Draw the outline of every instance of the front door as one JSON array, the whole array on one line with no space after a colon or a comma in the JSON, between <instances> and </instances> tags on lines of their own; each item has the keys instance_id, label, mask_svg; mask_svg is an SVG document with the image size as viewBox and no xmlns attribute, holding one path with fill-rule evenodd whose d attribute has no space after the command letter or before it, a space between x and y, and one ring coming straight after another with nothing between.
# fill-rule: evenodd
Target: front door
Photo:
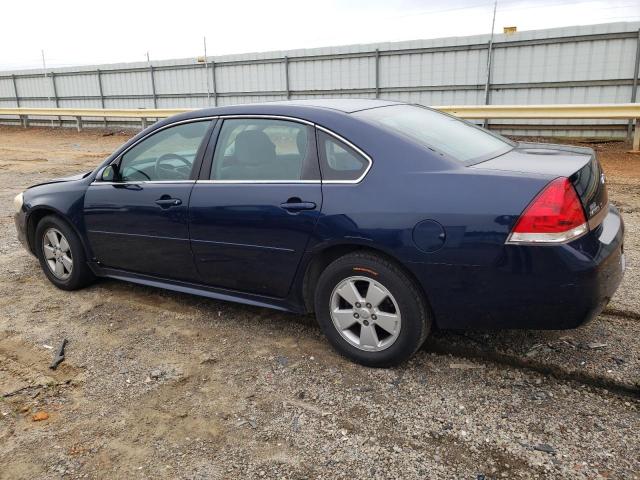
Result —
<instances>
[{"instance_id":1,"label":"front door","mask_svg":"<svg viewBox=\"0 0 640 480\"><path fill-rule=\"evenodd\" d=\"M278 297L286 297L310 236L313 232L321 209L322 195L313 127L307 124L277 119L237 118L225 120L220 129L211 169L195 184L190 203L190 223L192 246L197 268L203 282L212 286Z\"/></svg>"},{"instance_id":2,"label":"front door","mask_svg":"<svg viewBox=\"0 0 640 480\"><path fill-rule=\"evenodd\" d=\"M84 207L85 223L89 240L95 256L102 266L173 279L198 281L189 242L188 215L189 198L195 182L195 173L204 150L203 146L210 130L211 120L177 124L163 128L152 134L130 148L113 164L115 175L112 181L96 180L87 190Z\"/></svg>"}]
</instances>

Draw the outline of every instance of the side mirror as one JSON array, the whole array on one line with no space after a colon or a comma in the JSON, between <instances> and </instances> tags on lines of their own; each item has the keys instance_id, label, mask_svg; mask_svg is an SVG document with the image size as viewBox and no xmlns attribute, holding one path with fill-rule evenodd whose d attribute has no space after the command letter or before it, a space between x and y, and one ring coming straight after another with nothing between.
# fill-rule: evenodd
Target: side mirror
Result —
<instances>
[{"instance_id":1,"label":"side mirror","mask_svg":"<svg viewBox=\"0 0 640 480\"><path fill-rule=\"evenodd\" d=\"M101 181L110 182L114 182L116 178L117 171L115 166L113 165L107 165L102 171L100 175L100 177Z\"/></svg>"}]
</instances>

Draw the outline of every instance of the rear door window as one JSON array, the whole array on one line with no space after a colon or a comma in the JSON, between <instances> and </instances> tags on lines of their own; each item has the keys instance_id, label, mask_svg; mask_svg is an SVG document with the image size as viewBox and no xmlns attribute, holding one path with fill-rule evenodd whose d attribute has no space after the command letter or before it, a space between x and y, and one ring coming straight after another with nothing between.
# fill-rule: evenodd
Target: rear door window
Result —
<instances>
[{"instance_id":1,"label":"rear door window","mask_svg":"<svg viewBox=\"0 0 640 480\"><path fill-rule=\"evenodd\" d=\"M211 179L225 181L295 181L319 179L319 171L312 129L308 125L287 120L271 119L242 118L224 120L215 151Z\"/></svg>"}]
</instances>

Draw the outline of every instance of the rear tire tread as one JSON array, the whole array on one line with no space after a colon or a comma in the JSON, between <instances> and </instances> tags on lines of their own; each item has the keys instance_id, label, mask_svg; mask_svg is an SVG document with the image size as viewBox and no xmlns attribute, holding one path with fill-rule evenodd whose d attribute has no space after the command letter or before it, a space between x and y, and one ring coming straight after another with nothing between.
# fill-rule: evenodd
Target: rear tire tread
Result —
<instances>
[{"instance_id":1,"label":"rear tire tread","mask_svg":"<svg viewBox=\"0 0 640 480\"><path fill-rule=\"evenodd\" d=\"M325 268L321 274L316 285L315 304L316 315L323 315L326 307L322 304L327 299L319 299L319 290L330 276L345 268L354 268L360 264L370 269L372 265L387 269L402 285L413 299L418 310L416 315L412 315L413 320L420 320L420 335L417 342L413 343L413 348L409 351L400 352L396 357L383 360L377 360L366 357L365 352L357 353L350 347L343 348L334 344L340 353L364 365L378 367L387 367L396 365L410 358L421 348L429 334L432 322L429 308L425 296L412 279L400 268L393 262L382 256L367 252L354 252L336 259ZM322 322L319 317L318 320L326 335L327 321ZM334 326L329 318L330 329ZM371 279L377 279L373 275ZM403 312L403 323L405 314ZM387 352L384 350L378 353Z\"/></svg>"}]
</instances>

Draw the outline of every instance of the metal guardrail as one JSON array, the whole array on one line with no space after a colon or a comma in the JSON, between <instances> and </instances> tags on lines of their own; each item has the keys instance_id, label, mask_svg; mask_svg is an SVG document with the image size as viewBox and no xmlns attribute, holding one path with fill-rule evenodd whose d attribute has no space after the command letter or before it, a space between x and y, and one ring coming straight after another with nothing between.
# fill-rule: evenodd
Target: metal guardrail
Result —
<instances>
[{"instance_id":1,"label":"metal guardrail","mask_svg":"<svg viewBox=\"0 0 640 480\"><path fill-rule=\"evenodd\" d=\"M572 104L550 105L487 105L477 106L473 105L467 106L437 106L433 108L464 118L471 119L489 118L494 119L629 119L640 118L640 103L627 103L623 104Z\"/></svg>"},{"instance_id":2,"label":"metal guardrail","mask_svg":"<svg viewBox=\"0 0 640 480\"><path fill-rule=\"evenodd\" d=\"M635 126L633 138L633 151L640 151L640 103L626 103L624 104L576 104L554 105L488 105L438 106L432 107L444 112L468 119L622 119L635 120ZM71 117L76 119L78 131L82 129L82 117L115 118L137 118L141 119L143 127L147 125L147 119L160 119L195 109L83 109L61 108L0 108L0 116L19 116L26 129L30 117Z\"/></svg>"},{"instance_id":3,"label":"metal guardrail","mask_svg":"<svg viewBox=\"0 0 640 480\"><path fill-rule=\"evenodd\" d=\"M85 117L118 118L163 118L194 109L100 109L82 108L78 109L74 108L24 108L0 108L0 115L15 115L28 117L33 116L66 116L78 118Z\"/></svg>"}]
</instances>

